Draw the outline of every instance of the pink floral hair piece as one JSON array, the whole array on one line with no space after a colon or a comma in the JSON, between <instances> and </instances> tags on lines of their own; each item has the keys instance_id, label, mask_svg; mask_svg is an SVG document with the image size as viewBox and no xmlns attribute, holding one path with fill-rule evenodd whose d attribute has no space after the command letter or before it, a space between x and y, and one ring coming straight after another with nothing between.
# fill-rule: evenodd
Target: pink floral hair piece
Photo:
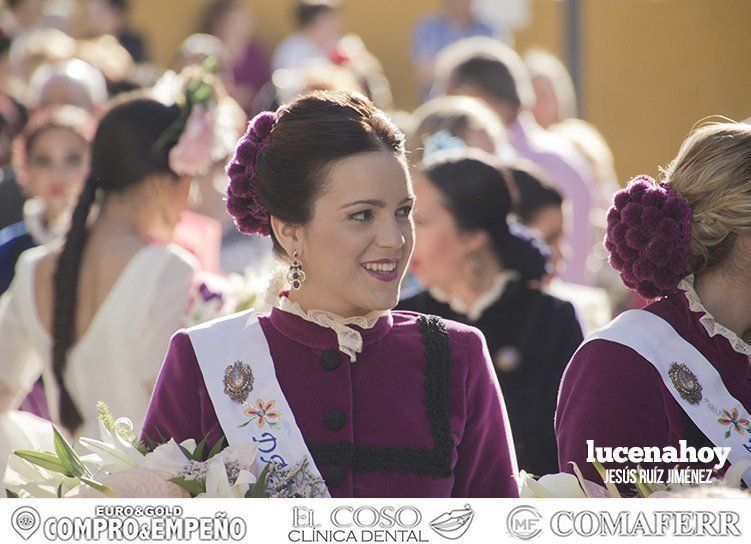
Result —
<instances>
[{"instance_id":1,"label":"pink floral hair piece","mask_svg":"<svg viewBox=\"0 0 751 544\"><path fill-rule=\"evenodd\" d=\"M259 234L263 236L271 235L270 214L268 210L259 198L258 187L257 167L263 150L268 143L270 134L278 118L278 112L267 111L256 115L249 123L246 133L239 141L233 157L229 163L226 170L230 180L227 192L227 211L233 218L237 228L242 234Z\"/></svg>"},{"instance_id":2,"label":"pink floral hair piece","mask_svg":"<svg viewBox=\"0 0 751 544\"><path fill-rule=\"evenodd\" d=\"M657 184L650 176L639 176L630 181L627 187L617 192L607 215L607 230L604 244L610 254L609 262L620 274L624 284L646 298L651 299L666 295L673 291L689 270L690 222L692 211L690 204L666 183Z\"/></svg>"},{"instance_id":3,"label":"pink floral hair piece","mask_svg":"<svg viewBox=\"0 0 751 544\"><path fill-rule=\"evenodd\" d=\"M205 175L211 166L212 162L212 152L215 142L214 120L212 111L200 105L196 105L192 107L184 129L181 134L177 143L169 152L169 166L172 171L179 176L190 176L195 177Z\"/></svg>"}]
</instances>

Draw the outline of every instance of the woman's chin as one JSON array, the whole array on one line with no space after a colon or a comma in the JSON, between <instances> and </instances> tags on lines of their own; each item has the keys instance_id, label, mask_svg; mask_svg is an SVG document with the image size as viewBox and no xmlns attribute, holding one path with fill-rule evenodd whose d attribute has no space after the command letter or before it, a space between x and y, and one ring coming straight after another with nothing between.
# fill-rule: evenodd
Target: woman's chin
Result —
<instances>
[{"instance_id":1,"label":"woman's chin","mask_svg":"<svg viewBox=\"0 0 751 544\"><path fill-rule=\"evenodd\" d=\"M399 298L399 291L397 288L393 293L381 295L370 300L368 305L369 311L377 311L381 312L391 310L398 304Z\"/></svg>"}]
</instances>

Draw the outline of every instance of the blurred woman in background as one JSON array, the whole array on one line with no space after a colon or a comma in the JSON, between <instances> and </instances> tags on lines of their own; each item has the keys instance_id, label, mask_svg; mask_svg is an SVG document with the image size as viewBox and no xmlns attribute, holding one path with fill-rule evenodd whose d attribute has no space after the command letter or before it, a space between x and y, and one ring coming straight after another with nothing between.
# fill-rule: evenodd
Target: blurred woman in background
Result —
<instances>
[{"instance_id":1,"label":"blurred woman in background","mask_svg":"<svg viewBox=\"0 0 751 544\"><path fill-rule=\"evenodd\" d=\"M546 294L529 284L541 282L546 273L546 249L520 226L506 219L513 206L506 176L492 156L477 150L455 149L432 155L415 176L416 205L415 216L416 240L411 270L427 291L399 303L398 309L413 310L471 324L483 331L507 404L520 468L535 474L545 474L557 469L553 421L558 385L567 360L582 340L582 332L571 304Z\"/></svg>"},{"instance_id":2,"label":"blurred woman in background","mask_svg":"<svg viewBox=\"0 0 751 544\"><path fill-rule=\"evenodd\" d=\"M13 283L0 301L0 345L4 346L0 369L0 410L15 409L41 374L53 421L65 427L73 435L97 436L96 403L102 399L114 413L128 417L140 426L170 336L181 326L196 268L195 260L181 248L161 243L169 240L182 210L186 209L192 177L184 172L179 160L184 126L179 126L180 109L148 98L127 98L117 104L102 118L92 145L91 170L78 199L64 243L38 247L22 254ZM97 208L96 219L90 225L92 209Z\"/></svg>"},{"instance_id":3,"label":"blurred woman in background","mask_svg":"<svg viewBox=\"0 0 751 544\"><path fill-rule=\"evenodd\" d=\"M62 106L36 112L13 144L13 167L20 184L29 198L24 205L24 220L0 231L0 294L7 290L13 277L16 262L21 253L29 248L49 242L67 230L70 213L84 184L89 168L90 142L95 128L93 119L83 110L70 106Z\"/></svg>"}]
</instances>

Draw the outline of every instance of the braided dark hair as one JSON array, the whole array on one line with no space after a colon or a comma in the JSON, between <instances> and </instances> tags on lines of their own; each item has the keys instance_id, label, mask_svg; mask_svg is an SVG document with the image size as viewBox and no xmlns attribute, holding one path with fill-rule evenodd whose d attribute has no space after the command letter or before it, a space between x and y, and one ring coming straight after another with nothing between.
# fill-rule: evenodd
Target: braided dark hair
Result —
<instances>
[{"instance_id":1,"label":"braided dark hair","mask_svg":"<svg viewBox=\"0 0 751 544\"><path fill-rule=\"evenodd\" d=\"M82 423L83 419L67 389L64 378L68 351L75 341L76 325L76 313L79 289L79 272L89 233L87 223L98 192L106 194L122 191L141 182L148 176L158 173L171 173L168 161L169 148L157 149L154 145L160 136L179 116L178 106L166 106L152 99L127 97L120 100L101 120L93 142L92 151L91 172L80 195L73 214L62 251L57 261L53 282L54 287L52 363L54 377L60 391L60 422L73 433Z\"/></svg>"}]
</instances>

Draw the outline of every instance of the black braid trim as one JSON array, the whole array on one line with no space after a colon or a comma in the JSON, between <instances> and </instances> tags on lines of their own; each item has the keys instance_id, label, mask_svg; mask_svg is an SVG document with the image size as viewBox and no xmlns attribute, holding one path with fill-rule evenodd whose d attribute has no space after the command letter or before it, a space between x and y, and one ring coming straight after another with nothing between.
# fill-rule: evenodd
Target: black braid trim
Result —
<instances>
[{"instance_id":1,"label":"black braid trim","mask_svg":"<svg viewBox=\"0 0 751 544\"><path fill-rule=\"evenodd\" d=\"M424 384L425 390L424 402L431 432L434 438L434 445L432 449L426 448L383 446L356 446L349 441L309 444L309 449L317 465L321 466L334 465L346 467L355 472L389 472L410 473L437 478L443 478L451 475L451 455L455 446L450 433L450 376L451 358L449 338L443 322L439 317L420 315L417 320L425 348L424 353L426 359Z\"/></svg>"}]
</instances>

